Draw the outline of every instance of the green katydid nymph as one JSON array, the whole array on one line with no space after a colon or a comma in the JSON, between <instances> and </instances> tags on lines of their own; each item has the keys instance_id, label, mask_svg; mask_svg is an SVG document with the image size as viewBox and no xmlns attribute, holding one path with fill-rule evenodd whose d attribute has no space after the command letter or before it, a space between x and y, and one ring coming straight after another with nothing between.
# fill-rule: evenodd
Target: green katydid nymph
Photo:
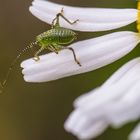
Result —
<instances>
[{"instance_id":1,"label":"green katydid nymph","mask_svg":"<svg viewBox=\"0 0 140 140\"><path fill-rule=\"evenodd\" d=\"M63 14L63 7L61 11L61 12L57 14L55 18L54 18L52 22L51 29L43 33L42 33L36 37L36 41L31 43L30 45L23 49L11 64L11 66L10 66L6 76L4 80L0 85L2 89L5 88L8 79L12 69L15 64L22 54L26 52L27 50L32 48L37 45L41 48L34 54L34 59L35 61L39 61L39 55L43 50L47 49L58 54L60 50L66 49L70 49L68 50L72 51L74 57L74 61L80 66L81 66L80 62L77 60L75 52L73 48L67 47L63 45L67 45L71 43L75 40L77 39L77 34L73 31L69 29L61 27L59 21L60 16L62 18L67 22L72 25L73 24L74 24L79 20L75 20L74 22L69 21Z\"/></svg>"}]
</instances>

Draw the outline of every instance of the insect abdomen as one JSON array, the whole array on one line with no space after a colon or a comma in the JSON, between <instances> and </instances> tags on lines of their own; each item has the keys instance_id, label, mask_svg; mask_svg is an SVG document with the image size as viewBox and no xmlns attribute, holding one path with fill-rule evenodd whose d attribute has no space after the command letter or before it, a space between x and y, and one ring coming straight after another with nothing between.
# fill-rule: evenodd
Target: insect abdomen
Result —
<instances>
[{"instance_id":1,"label":"insect abdomen","mask_svg":"<svg viewBox=\"0 0 140 140\"><path fill-rule=\"evenodd\" d=\"M66 44L70 43L77 38L76 35L77 37L76 33L71 30L63 28L53 28L55 29L48 30L46 33L46 39L51 43L62 44Z\"/></svg>"}]
</instances>

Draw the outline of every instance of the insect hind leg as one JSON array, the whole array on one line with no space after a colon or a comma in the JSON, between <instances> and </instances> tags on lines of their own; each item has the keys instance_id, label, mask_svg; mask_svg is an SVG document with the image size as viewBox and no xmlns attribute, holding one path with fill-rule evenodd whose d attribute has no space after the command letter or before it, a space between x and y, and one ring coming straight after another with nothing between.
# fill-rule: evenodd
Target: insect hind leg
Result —
<instances>
[{"instance_id":1,"label":"insect hind leg","mask_svg":"<svg viewBox=\"0 0 140 140\"><path fill-rule=\"evenodd\" d=\"M65 48L71 50L73 54L75 62L81 67L82 65L81 64L77 59L75 52L73 48L69 47L70 48Z\"/></svg>"},{"instance_id":2,"label":"insect hind leg","mask_svg":"<svg viewBox=\"0 0 140 140\"><path fill-rule=\"evenodd\" d=\"M68 50L72 51L74 58L75 62L81 67L82 65L81 64L77 59L74 49L70 47L68 48L64 48L66 47L56 44L52 44L51 46L55 51L53 52L57 51L58 52L65 49L70 49Z\"/></svg>"}]
</instances>

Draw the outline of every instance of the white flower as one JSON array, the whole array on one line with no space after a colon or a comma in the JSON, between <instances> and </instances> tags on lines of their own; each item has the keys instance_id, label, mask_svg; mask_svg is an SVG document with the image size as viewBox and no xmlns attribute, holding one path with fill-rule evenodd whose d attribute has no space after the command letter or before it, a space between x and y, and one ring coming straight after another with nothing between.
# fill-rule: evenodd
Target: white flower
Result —
<instances>
[{"instance_id":1,"label":"white flower","mask_svg":"<svg viewBox=\"0 0 140 140\"><path fill-rule=\"evenodd\" d=\"M23 68L23 72L25 81L30 82L44 82L54 80L65 77L86 72L94 70L104 66L113 62L117 60L127 54L136 47L136 46L140 41L139 34L132 32L125 31L121 32L118 32L103 36L92 39L77 42L72 44L66 47L71 47L74 49L77 58L83 67L79 67L75 62L71 51L67 50L60 51L58 55L54 53L50 53L39 57L41 58L39 62L34 62L34 60L30 59L22 63L21 66ZM64 8L64 15L72 21L79 19L77 23L73 25L70 25L62 19L60 22L62 26L75 30L84 31L98 31L109 30L121 27L131 23L137 20L138 10L134 9L113 9L91 8L87 8L73 7L62 5L56 4L48 1L40 0L34 0L30 9L33 15L37 16L40 19L50 24L51 24L53 20L57 13L59 13L62 8Z\"/></svg>"},{"instance_id":2,"label":"white flower","mask_svg":"<svg viewBox=\"0 0 140 140\"><path fill-rule=\"evenodd\" d=\"M103 36L92 39L77 42L72 44L68 46L73 48L76 54L77 59L81 62L82 67L79 67L75 62L71 51L67 50L60 51L58 55L54 53L47 54L41 57L40 61L36 63L31 59L28 60L22 63L20 67L24 68L23 71L25 81L30 82L44 82L54 80L65 77L86 72L94 70L104 66L113 62L117 60L127 54L136 47L136 45L140 42L140 38L137 33L124 31L122 32L118 32ZM87 8L73 7L62 5L56 4L48 1L40 0L34 0L30 9L33 15L37 16L40 19L50 24L56 15L64 7L64 14L68 19L72 20L80 19L75 25L70 25L62 19L60 22L62 26L75 30L84 31L100 31L113 29L121 27L133 22L137 20L138 10L134 9L113 9L91 8Z\"/></svg>"},{"instance_id":3,"label":"white flower","mask_svg":"<svg viewBox=\"0 0 140 140\"><path fill-rule=\"evenodd\" d=\"M30 82L44 82L58 79L64 77L82 73L94 70L101 67L113 62L127 54L133 49L134 49L139 42L140 42L140 38L138 33L131 32L127 31L121 31L123 32L118 32L106 35L92 39L81 41L74 43L67 47L72 47L75 51L77 58L80 62L82 66L80 67L74 60L72 52L68 50L64 50L59 52L59 54L51 53L47 54L43 56L40 56L40 61L36 62L32 59L27 60L22 63L20 66L24 68L23 71L25 81Z\"/></svg>"},{"instance_id":4,"label":"white flower","mask_svg":"<svg viewBox=\"0 0 140 140\"><path fill-rule=\"evenodd\" d=\"M140 92L140 58L136 58L125 65L119 70L100 87L76 99L74 103L75 109L71 114L65 124L65 129L70 132L77 136L80 139L87 139L94 138L99 135L110 125L116 128L120 127L126 123L130 121L134 121L138 119L140 116L140 111L139 107L140 95L139 90ZM139 140L140 138L140 128L138 127L130 136L130 140Z\"/></svg>"},{"instance_id":5,"label":"white flower","mask_svg":"<svg viewBox=\"0 0 140 140\"><path fill-rule=\"evenodd\" d=\"M139 76L140 68L140 57L131 61L124 66L100 87L78 98L74 103L75 110L71 114L65 124L65 129L75 135L80 139L87 139L94 138L104 132L109 125L116 128L121 126L128 122L137 120L140 116L139 102L140 98L140 74ZM54 80L65 77L90 71L97 69L113 62L117 60L127 54L135 48L140 41L140 34L128 31L123 31L121 32L117 32L92 39L77 42L72 44L66 47L71 47L74 49L77 58L80 62L82 66L80 67L75 63L72 52L68 50L64 50L60 51L58 55L54 53L50 53L42 56L40 56L40 61L36 62L32 59L27 60L22 63L21 66L23 68L23 72L25 81L30 82L44 82ZM60 12L63 7L64 11L64 15L71 21L79 20L76 24L70 25L62 19L60 21L61 26L75 30L82 31L104 31L118 28L129 24L133 22L137 21L137 28L140 33L140 11L139 13L140 6L139 2L138 10L136 9L110 9L92 8L88 8L72 7L53 3L48 1L40 0L34 0L30 9L31 13L41 20L49 24L51 24L56 14ZM130 140L136 140L140 139L140 127L138 126L134 132L129 136Z\"/></svg>"},{"instance_id":6,"label":"white flower","mask_svg":"<svg viewBox=\"0 0 140 140\"><path fill-rule=\"evenodd\" d=\"M87 31L91 32L96 31L102 31L114 29L124 26L125 26L136 21L137 20L137 16L138 10L136 9L119 9L91 8L86 8L74 7L63 5L53 3L49 1L41 0L34 0L31 7L30 8L31 13L38 18L43 21L49 24L51 24L56 14L60 12L63 7L64 9L64 14L69 20L73 21L77 19L79 19L80 20L76 23L78 24L70 25L62 19L61 18L60 24L61 22L61 26L75 30L82 31Z\"/></svg>"}]
</instances>

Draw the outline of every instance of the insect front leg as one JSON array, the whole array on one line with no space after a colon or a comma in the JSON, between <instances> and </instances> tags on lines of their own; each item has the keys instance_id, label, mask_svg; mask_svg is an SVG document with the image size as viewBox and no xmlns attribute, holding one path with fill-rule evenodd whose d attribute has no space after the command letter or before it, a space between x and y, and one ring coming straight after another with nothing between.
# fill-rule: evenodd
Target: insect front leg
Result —
<instances>
[{"instance_id":1,"label":"insect front leg","mask_svg":"<svg viewBox=\"0 0 140 140\"><path fill-rule=\"evenodd\" d=\"M39 55L44 49L44 47L41 47L34 55L34 56L33 60L38 61L40 60Z\"/></svg>"},{"instance_id":2,"label":"insect front leg","mask_svg":"<svg viewBox=\"0 0 140 140\"><path fill-rule=\"evenodd\" d=\"M62 14L63 16L63 9L62 7L60 14L59 12L53 20L52 23L52 28L56 27L60 27L59 20L60 15Z\"/></svg>"},{"instance_id":3,"label":"insect front leg","mask_svg":"<svg viewBox=\"0 0 140 140\"><path fill-rule=\"evenodd\" d=\"M59 23L58 23L59 21L57 20L57 17L55 17L52 22L51 28L54 28L54 27L59 26ZM56 24L55 21L56 21ZM57 20L57 21L56 20Z\"/></svg>"},{"instance_id":4,"label":"insect front leg","mask_svg":"<svg viewBox=\"0 0 140 140\"><path fill-rule=\"evenodd\" d=\"M76 23L78 21L80 21L78 19L72 22L67 18L63 15L63 11L64 11L62 7L60 14L59 12L56 16L56 18L54 18L53 22L52 20L52 28L60 26L59 21L60 16L61 17L70 24L72 25ZM56 20L56 24L55 22Z\"/></svg>"},{"instance_id":5,"label":"insect front leg","mask_svg":"<svg viewBox=\"0 0 140 140\"><path fill-rule=\"evenodd\" d=\"M73 21L71 21L67 18L61 13L58 13L57 16L60 17L60 16L66 21L70 24L72 25L79 21L79 19L76 20L72 22Z\"/></svg>"}]
</instances>

